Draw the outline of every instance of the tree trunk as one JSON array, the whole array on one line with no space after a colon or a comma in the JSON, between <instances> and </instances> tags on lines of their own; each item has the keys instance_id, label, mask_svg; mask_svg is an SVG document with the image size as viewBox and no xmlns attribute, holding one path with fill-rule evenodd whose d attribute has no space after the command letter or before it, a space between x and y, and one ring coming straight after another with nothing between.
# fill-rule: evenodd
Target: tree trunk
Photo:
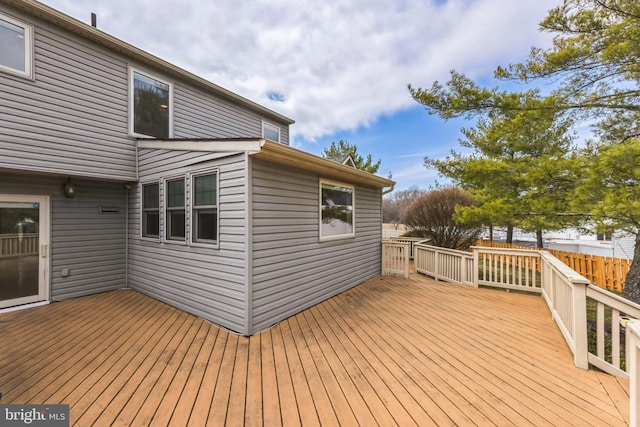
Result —
<instances>
[{"instance_id":1,"label":"tree trunk","mask_svg":"<svg viewBox=\"0 0 640 427\"><path fill-rule=\"evenodd\" d=\"M622 296L636 303L640 303L640 232L636 237L634 253L634 257L632 261L631 266L626 276Z\"/></svg>"},{"instance_id":2,"label":"tree trunk","mask_svg":"<svg viewBox=\"0 0 640 427\"><path fill-rule=\"evenodd\" d=\"M513 243L513 232L514 228L513 225L508 225L507 228L506 243L511 244Z\"/></svg>"},{"instance_id":3,"label":"tree trunk","mask_svg":"<svg viewBox=\"0 0 640 427\"><path fill-rule=\"evenodd\" d=\"M491 224L489 227L489 235L490 245L493 246L493 242L494 238L493 233L493 227Z\"/></svg>"},{"instance_id":4,"label":"tree trunk","mask_svg":"<svg viewBox=\"0 0 640 427\"><path fill-rule=\"evenodd\" d=\"M542 247L543 249L543 231L542 229L538 229L537 231L536 229L536 240L537 248L541 249Z\"/></svg>"}]
</instances>

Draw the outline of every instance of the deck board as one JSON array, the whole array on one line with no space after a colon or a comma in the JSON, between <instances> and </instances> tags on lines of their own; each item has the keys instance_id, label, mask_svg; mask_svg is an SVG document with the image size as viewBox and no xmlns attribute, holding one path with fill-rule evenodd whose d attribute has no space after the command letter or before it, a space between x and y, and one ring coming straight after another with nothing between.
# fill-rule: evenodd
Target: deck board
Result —
<instances>
[{"instance_id":1,"label":"deck board","mask_svg":"<svg viewBox=\"0 0 640 427\"><path fill-rule=\"evenodd\" d=\"M268 426L481 425L629 425L629 382L597 372L574 368L572 356L541 297L486 289L476 289L436 282L418 274L406 279L380 276L286 320L268 330L249 338L235 335L188 314L131 290L115 291L0 315L0 388L3 403L69 403L72 423L76 425Z\"/></svg>"},{"instance_id":2,"label":"deck board","mask_svg":"<svg viewBox=\"0 0 640 427\"><path fill-rule=\"evenodd\" d=\"M273 344L272 340L271 331L267 331L258 335L260 343L262 394L262 410L263 424L277 426L283 424L279 402L279 393Z\"/></svg>"},{"instance_id":3,"label":"deck board","mask_svg":"<svg viewBox=\"0 0 640 427\"><path fill-rule=\"evenodd\" d=\"M204 341L199 349L193 349L192 352L195 356L195 360L183 390L175 404L175 408L167 425L174 426L187 426L197 397L203 383L209 362L216 341L220 334L220 330L214 326L204 323L202 330L205 335ZM162 411L158 411L158 418L167 416Z\"/></svg>"},{"instance_id":4,"label":"deck board","mask_svg":"<svg viewBox=\"0 0 640 427\"><path fill-rule=\"evenodd\" d=\"M188 425L205 425L210 412L211 404L213 397L216 383L217 383L226 346L229 335L226 331L221 330L218 334L215 342L211 350L211 354L203 374L201 385L195 398L194 406L188 416Z\"/></svg>"}]
</instances>

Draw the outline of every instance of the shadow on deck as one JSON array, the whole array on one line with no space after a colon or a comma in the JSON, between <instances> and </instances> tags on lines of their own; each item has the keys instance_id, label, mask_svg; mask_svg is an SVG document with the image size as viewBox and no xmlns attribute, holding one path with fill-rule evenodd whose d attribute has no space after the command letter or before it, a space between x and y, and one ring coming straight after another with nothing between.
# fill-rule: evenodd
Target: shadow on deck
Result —
<instances>
[{"instance_id":1,"label":"shadow on deck","mask_svg":"<svg viewBox=\"0 0 640 427\"><path fill-rule=\"evenodd\" d=\"M249 338L236 336L195 317L131 290L115 291L0 315L0 392L4 394L1 403L65 403L71 406L71 424L84 425L347 425L595 425L627 425L629 421L628 381L574 367L572 356L541 297L443 284L417 274L407 279L384 277L373 279L282 322L271 329Z\"/></svg>"}]
</instances>

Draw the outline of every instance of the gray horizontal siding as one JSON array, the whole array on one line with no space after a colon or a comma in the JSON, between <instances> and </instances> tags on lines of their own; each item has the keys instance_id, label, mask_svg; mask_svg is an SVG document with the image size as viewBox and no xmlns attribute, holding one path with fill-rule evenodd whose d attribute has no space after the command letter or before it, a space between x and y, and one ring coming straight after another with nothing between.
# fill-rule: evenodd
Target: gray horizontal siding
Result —
<instances>
[{"instance_id":1,"label":"gray horizontal siding","mask_svg":"<svg viewBox=\"0 0 640 427\"><path fill-rule=\"evenodd\" d=\"M239 137L252 135L259 138L261 132L260 125L260 117L251 111L245 110L225 100L213 97L182 84L176 85L174 101L176 114L175 127L176 136L187 138L207 137L218 138Z\"/></svg>"},{"instance_id":2,"label":"gray horizontal siding","mask_svg":"<svg viewBox=\"0 0 640 427\"><path fill-rule=\"evenodd\" d=\"M74 179L78 194L72 199L66 198L62 193L62 187L66 180L66 176L60 177L45 175L35 175L0 173L0 193L47 195L51 197L51 240L50 244L51 264L51 299L60 300L122 288L126 286L125 231L125 194L123 185L96 181ZM100 213L100 206L118 207L119 213ZM62 269L69 269L69 277L62 277L61 273Z\"/></svg>"},{"instance_id":3,"label":"gray horizontal siding","mask_svg":"<svg viewBox=\"0 0 640 427\"><path fill-rule=\"evenodd\" d=\"M261 161L253 160L252 178L253 274L253 311L254 331L259 331L302 310L380 274L381 238L381 195L379 190L355 187L356 238L319 242L319 177L300 170L286 169Z\"/></svg>"},{"instance_id":4,"label":"gray horizontal siding","mask_svg":"<svg viewBox=\"0 0 640 427\"><path fill-rule=\"evenodd\" d=\"M0 10L34 25L34 49L35 81L0 73L0 84L3 101L0 105L0 114L3 130L0 140L0 167L14 168L124 180L135 179L135 142L127 137L127 71L126 62L118 56L89 42L33 18L18 13L1 4Z\"/></svg>"},{"instance_id":5,"label":"gray horizontal siding","mask_svg":"<svg viewBox=\"0 0 640 427\"><path fill-rule=\"evenodd\" d=\"M145 183L213 167L219 168L219 214L220 220L219 249L190 246L180 243L152 241L140 238L140 185L133 187L130 198L130 218L129 284L132 288L234 331L245 333L246 315L247 266L246 243L246 165L243 154L214 159L207 153L141 149L140 154L140 182ZM161 233L164 225L164 218L161 214Z\"/></svg>"},{"instance_id":6,"label":"gray horizontal siding","mask_svg":"<svg viewBox=\"0 0 640 427\"><path fill-rule=\"evenodd\" d=\"M0 168L20 169L43 172L62 173L124 181L136 180L135 140L128 136L128 65L138 66L142 71L155 72L103 47L17 11L8 6L0 4L0 11L34 26L34 53L35 79L31 80L0 72L0 120L2 127L0 138ZM175 79L155 73L161 78L174 83L174 134L175 138L261 137L262 117L250 108L207 92ZM282 142L288 144L288 124L280 123L282 130Z\"/></svg>"},{"instance_id":7,"label":"gray horizontal siding","mask_svg":"<svg viewBox=\"0 0 640 427\"><path fill-rule=\"evenodd\" d=\"M252 111L222 98L215 97L181 83L177 82L174 89L174 137L179 138L235 138L262 137L262 117ZM281 129L281 142L288 145L289 141L288 124L280 123Z\"/></svg>"}]
</instances>

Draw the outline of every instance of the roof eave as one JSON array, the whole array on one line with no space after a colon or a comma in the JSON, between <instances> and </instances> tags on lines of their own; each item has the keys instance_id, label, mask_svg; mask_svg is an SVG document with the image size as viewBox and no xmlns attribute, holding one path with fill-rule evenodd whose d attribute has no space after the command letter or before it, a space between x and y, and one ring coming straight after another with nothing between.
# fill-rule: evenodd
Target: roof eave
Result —
<instances>
[{"instance_id":1,"label":"roof eave","mask_svg":"<svg viewBox=\"0 0 640 427\"><path fill-rule=\"evenodd\" d=\"M318 156L295 148L271 141L265 140L260 151L252 154L252 157L287 166L291 166L305 170L314 172L322 176L333 179L341 180L346 182L360 185L365 187L382 188L394 186L395 182L389 179L368 173Z\"/></svg>"},{"instance_id":2,"label":"roof eave","mask_svg":"<svg viewBox=\"0 0 640 427\"><path fill-rule=\"evenodd\" d=\"M138 149L157 149L187 151L218 152L246 152L254 158L264 160L269 162L313 172L323 177L371 188L380 188L393 187L396 183L389 179L378 176L356 169L283 144L268 140L255 138L241 139L138 139Z\"/></svg>"}]
</instances>

